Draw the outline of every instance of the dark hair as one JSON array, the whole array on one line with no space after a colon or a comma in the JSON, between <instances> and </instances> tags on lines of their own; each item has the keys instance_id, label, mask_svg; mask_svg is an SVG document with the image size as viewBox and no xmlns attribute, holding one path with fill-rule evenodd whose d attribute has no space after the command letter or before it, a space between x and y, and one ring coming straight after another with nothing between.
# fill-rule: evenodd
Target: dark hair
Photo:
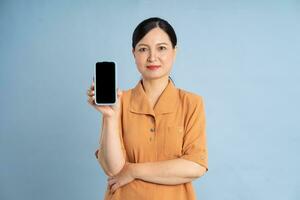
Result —
<instances>
[{"instance_id":1,"label":"dark hair","mask_svg":"<svg viewBox=\"0 0 300 200\"><path fill-rule=\"evenodd\" d=\"M177 38L175 32L173 28L166 20L157 17L154 17L146 19L139 24L138 25L135 29L132 36L132 48L134 49L137 43L151 30L157 27L161 28L162 30L166 32L169 37L172 44L172 46L174 49L177 43Z\"/></svg>"}]
</instances>

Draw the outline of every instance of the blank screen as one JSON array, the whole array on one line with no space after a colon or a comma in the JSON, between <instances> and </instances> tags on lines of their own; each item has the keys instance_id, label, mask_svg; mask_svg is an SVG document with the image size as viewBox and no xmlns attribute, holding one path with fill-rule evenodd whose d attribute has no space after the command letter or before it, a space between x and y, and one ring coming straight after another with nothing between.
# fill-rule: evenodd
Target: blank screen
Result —
<instances>
[{"instance_id":1,"label":"blank screen","mask_svg":"<svg viewBox=\"0 0 300 200\"><path fill-rule=\"evenodd\" d=\"M97 62L96 65L95 73L96 78L95 85L95 92L96 102L99 104L104 103L114 103L116 99L116 91L115 87L116 82L115 78L115 70L116 70L114 62Z\"/></svg>"}]
</instances>

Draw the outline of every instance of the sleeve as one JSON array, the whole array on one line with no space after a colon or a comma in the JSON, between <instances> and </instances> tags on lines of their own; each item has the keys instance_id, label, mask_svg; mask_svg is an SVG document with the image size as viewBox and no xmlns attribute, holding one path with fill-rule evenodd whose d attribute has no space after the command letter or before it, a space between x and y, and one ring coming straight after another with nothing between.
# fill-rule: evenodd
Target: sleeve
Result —
<instances>
[{"instance_id":1,"label":"sleeve","mask_svg":"<svg viewBox=\"0 0 300 200\"><path fill-rule=\"evenodd\" d=\"M208 171L208 155L206 141L206 122L205 115L203 98L200 96L196 96L198 97L196 103L195 101L196 106L190 111L187 112L192 114L188 114L189 118L187 120L186 130L184 135L183 142L183 154L181 158L196 162L197 163L206 168L206 171Z\"/></svg>"}]
</instances>

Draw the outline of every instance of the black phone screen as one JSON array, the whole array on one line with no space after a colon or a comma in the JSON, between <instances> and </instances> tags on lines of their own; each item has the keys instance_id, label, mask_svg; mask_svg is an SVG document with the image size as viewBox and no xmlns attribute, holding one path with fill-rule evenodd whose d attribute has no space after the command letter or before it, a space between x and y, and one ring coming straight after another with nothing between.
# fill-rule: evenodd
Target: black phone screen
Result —
<instances>
[{"instance_id":1,"label":"black phone screen","mask_svg":"<svg viewBox=\"0 0 300 200\"><path fill-rule=\"evenodd\" d=\"M97 62L95 68L95 98L96 104L114 104L116 100L116 66L114 62Z\"/></svg>"}]
</instances>

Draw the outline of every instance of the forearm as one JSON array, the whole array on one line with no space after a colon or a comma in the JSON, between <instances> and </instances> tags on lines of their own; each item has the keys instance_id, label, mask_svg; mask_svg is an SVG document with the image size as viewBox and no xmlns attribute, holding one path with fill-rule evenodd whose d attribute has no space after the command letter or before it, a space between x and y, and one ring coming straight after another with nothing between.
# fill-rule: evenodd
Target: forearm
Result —
<instances>
[{"instance_id":1,"label":"forearm","mask_svg":"<svg viewBox=\"0 0 300 200\"><path fill-rule=\"evenodd\" d=\"M197 178L201 177L205 172L206 169L191 161L178 158L180 159L176 159L156 162L140 163L135 163L133 167L133 172L135 178L150 182L161 184L172 185L180 184L190 182Z\"/></svg>"},{"instance_id":2,"label":"forearm","mask_svg":"<svg viewBox=\"0 0 300 200\"><path fill-rule=\"evenodd\" d=\"M123 167L125 163L125 159L122 151L121 146L119 135L118 119L116 118L108 118L104 117L103 119L101 135L99 151L98 150L97 158L103 169L108 176L111 176L117 174Z\"/></svg>"}]
</instances>

